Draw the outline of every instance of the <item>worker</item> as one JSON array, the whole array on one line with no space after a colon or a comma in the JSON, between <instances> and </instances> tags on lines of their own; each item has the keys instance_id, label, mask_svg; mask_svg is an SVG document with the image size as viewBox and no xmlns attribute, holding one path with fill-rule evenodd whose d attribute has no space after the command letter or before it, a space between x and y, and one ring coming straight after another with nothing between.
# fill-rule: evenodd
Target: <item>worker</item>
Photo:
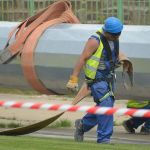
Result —
<instances>
[{"instance_id":1,"label":"worker","mask_svg":"<svg viewBox=\"0 0 150 150\"><path fill-rule=\"evenodd\" d=\"M119 38L123 29L123 24L118 18L114 17L108 17L105 21L103 27L90 37L85 45L84 49L77 63L74 68L69 80L66 86L70 90L74 91L78 89L78 78L82 68L84 68L85 80L87 84L91 91L91 96L92 94L96 106L109 107L113 107L115 98L114 97L114 92L115 70L118 64L119 46ZM87 114L83 118L75 121L75 125L76 129L74 136L75 140L79 142L83 141L84 133L88 131L96 125L98 125L97 130L97 143L110 143L110 138L113 132L113 115Z\"/></svg>"},{"instance_id":2,"label":"worker","mask_svg":"<svg viewBox=\"0 0 150 150\"><path fill-rule=\"evenodd\" d=\"M126 120L123 122L123 126L127 132L134 134L137 128L141 126L142 125L143 125L140 130L140 133L143 134L150 134L150 118L138 117L131 117L130 119ZM150 101L146 100L147 101L142 101L130 100L129 102L128 100L127 106L128 108L143 109L150 109Z\"/></svg>"}]
</instances>

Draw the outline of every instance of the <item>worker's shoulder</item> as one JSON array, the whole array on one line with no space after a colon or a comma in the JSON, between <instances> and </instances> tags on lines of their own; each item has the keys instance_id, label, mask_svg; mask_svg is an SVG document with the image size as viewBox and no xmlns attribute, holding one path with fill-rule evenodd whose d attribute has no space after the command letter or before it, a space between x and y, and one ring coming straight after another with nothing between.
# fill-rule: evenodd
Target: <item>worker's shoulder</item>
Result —
<instances>
[{"instance_id":1,"label":"worker's shoulder","mask_svg":"<svg viewBox=\"0 0 150 150\"><path fill-rule=\"evenodd\" d=\"M91 35L89 39L93 39L97 41L99 44L100 42L100 38L98 34L96 33L95 33Z\"/></svg>"}]
</instances>

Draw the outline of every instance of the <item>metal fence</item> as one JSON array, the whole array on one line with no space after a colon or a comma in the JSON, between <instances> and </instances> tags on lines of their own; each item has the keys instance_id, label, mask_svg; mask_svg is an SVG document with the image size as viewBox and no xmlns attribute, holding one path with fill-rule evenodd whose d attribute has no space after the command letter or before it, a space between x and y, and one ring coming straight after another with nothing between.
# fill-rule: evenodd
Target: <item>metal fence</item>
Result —
<instances>
[{"instance_id":1,"label":"metal fence","mask_svg":"<svg viewBox=\"0 0 150 150\"><path fill-rule=\"evenodd\" d=\"M103 23L104 19L108 17L109 16L115 16L119 18L126 24L133 24L140 25L138 24L145 25L150 25L150 0L69 0L71 1L73 10L75 14L80 20L83 23ZM52 3L57 0L0 0L0 20L3 21L21 21L28 17L33 15L38 11Z\"/></svg>"}]
</instances>

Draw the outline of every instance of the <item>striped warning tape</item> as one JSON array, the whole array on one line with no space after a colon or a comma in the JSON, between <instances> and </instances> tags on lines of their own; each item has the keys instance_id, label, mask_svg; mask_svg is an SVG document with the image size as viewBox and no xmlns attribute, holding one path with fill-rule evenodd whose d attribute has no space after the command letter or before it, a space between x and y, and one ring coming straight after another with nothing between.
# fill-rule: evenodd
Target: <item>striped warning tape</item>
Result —
<instances>
[{"instance_id":1,"label":"striped warning tape","mask_svg":"<svg viewBox=\"0 0 150 150\"><path fill-rule=\"evenodd\" d=\"M7 101L0 101L0 107L15 108L22 108L35 109L52 110L60 110L73 112L77 112L77 111L89 113L96 114L103 114L110 115L114 114L121 115L127 115L139 117L146 117L150 118L150 110L144 109L137 109L119 108L106 107L88 106L77 106L66 104L53 104L43 103L25 102Z\"/></svg>"}]
</instances>

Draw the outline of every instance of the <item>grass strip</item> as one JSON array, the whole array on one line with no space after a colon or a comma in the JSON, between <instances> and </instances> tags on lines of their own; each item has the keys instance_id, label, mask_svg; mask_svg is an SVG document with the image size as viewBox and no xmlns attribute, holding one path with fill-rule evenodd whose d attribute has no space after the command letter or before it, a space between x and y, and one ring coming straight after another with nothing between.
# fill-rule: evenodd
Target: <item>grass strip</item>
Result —
<instances>
[{"instance_id":1,"label":"grass strip","mask_svg":"<svg viewBox=\"0 0 150 150\"><path fill-rule=\"evenodd\" d=\"M0 150L101 150L99 149L106 150L145 150L149 150L149 145L144 145L136 144L138 145L132 144L112 144L114 145L106 144L99 144L90 141L81 143L74 142L73 140L64 139L46 138L33 137L23 136L16 136L18 137L12 136L14 137L6 136L0 136Z\"/></svg>"}]
</instances>

